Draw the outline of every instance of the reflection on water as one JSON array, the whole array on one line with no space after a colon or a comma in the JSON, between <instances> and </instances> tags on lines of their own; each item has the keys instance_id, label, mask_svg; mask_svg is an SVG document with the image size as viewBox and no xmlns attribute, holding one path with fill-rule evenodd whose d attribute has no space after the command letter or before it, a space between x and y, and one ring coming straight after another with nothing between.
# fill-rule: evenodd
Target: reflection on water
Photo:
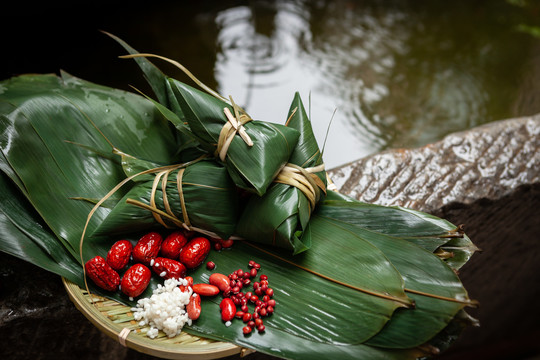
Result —
<instances>
[{"instance_id":1,"label":"reflection on water","mask_svg":"<svg viewBox=\"0 0 540 360\"><path fill-rule=\"evenodd\" d=\"M95 82L132 91L129 84L141 88L146 84L134 62L114 59L123 52L115 43L97 32L103 29L121 37L139 51L156 53L177 60L188 68L203 82L244 106L254 118L283 123L295 92L299 91L311 114L317 139L322 143L335 110L325 149L325 161L330 168L388 148L420 146L438 140L447 134L491 121L540 112L540 34L540 0L466 0L444 1L422 0L223 0L219 2L207 1L190 1L158 3L127 9L112 2L106 11L89 9L85 20L58 5L47 11L34 8L24 9L29 35L18 33L5 39L10 55L5 57L7 74L29 72L56 72L60 69ZM191 83L184 75L161 62L155 62L165 73Z\"/></svg>"},{"instance_id":2,"label":"reflection on water","mask_svg":"<svg viewBox=\"0 0 540 360\"><path fill-rule=\"evenodd\" d=\"M264 2L260 1L227 8L216 14L215 21L218 27L215 78L220 92L226 96L231 95L255 118L283 123L295 91L299 91L310 111L318 140L322 144L333 113L337 108L325 147L325 161L330 168L386 148L419 146L440 139L444 134L515 115L511 111L534 39L529 35L516 33L500 8L505 2L455 4L445 9L441 2L434 6L428 2L378 2L328 1L310 2L292 1Z\"/></svg>"}]
</instances>

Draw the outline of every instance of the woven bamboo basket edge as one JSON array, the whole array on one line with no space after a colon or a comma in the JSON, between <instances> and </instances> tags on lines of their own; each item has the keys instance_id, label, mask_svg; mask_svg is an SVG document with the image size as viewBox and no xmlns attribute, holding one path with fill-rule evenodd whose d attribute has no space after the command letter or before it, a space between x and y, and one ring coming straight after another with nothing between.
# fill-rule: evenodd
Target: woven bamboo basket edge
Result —
<instances>
[{"instance_id":1,"label":"woven bamboo basket edge","mask_svg":"<svg viewBox=\"0 0 540 360\"><path fill-rule=\"evenodd\" d=\"M112 304L112 308L128 310L130 308L115 301L88 294L77 285L62 277L62 281L70 299L78 310L98 329L111 338L121 343L119 335L126 326L131 330L125 341L125 346L145 354L167 359L181 359L206 360L217 359L235 354L246 355L254 351L230 343L205 339L183 332L175 338L169 339L165 337L154 339L148 338L141 330L136 321L130 321L128 326L124 323L115 323L107 314L107 310L100 310L100 306L104 303Z\"/></svg>"}]
</instances>

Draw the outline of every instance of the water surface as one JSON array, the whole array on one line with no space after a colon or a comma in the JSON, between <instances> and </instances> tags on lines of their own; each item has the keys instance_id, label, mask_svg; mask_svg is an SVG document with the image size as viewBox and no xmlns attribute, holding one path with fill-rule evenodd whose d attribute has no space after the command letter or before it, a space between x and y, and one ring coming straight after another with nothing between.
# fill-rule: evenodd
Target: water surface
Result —
<instances>
[{"instance_id":1,"label":"water surface","mask_svg":"<svg viewBox=\"0 0 540 360\"><path fill-rule=\"evenodd\" d=\"M172 58L184 64L202 81L226 96L230 95L255 118L284 124L294 93L299 92L310 114L318 141L324 147L326 167L331 168L385 149L421 146L441 139L444 135L497 120L540 112L540 40L538 36L540 23L540 2L520 0L430 1L426 0L376 1L303 1L270 1L172 2L128 8L112 5L87 9L85 16L64 7L48 7L47 14L38 8L26 9L27 23L31 34L7 38L7 48L14 48L2 77L24 72L56 72L60 69L94 82L130 90L130 85L148 91L138 69L131 61L116 59L124 50L98 31L102 29L118 35L141 52L152 52ZM156 63L168 74L190 83L180 72L164 63Z\"/></svg>"}]
</instances>

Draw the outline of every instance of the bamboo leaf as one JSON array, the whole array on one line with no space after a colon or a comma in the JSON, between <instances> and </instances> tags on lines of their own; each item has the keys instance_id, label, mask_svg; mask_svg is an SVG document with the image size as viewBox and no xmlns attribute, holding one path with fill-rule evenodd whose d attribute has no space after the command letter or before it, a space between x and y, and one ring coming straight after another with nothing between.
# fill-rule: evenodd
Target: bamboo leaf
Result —
<instances>
[{"instance_id":1,"label":"bamboo leaf","mask_svg":"<svg viewBox=\"0 0 540 360\"><path fill-rule=\"evenodd\" d=\"M364 228L360 223L365 220L369 225L371 216L377 216L378 207L369 207L375 213L371 215L367 212L361 212L362 218L353 220L352 215L361 204L335 201L323 204L318 210L317 216L322 216L351 231L375 246L383 252L404 278L405 284L405 290L415 302L415 308L397 311L385 328L366 343L371 345L392 348L409 348L421 345L426 342L448 325L457 312L467 305L473 306L477 304L470 300L466 291L454 271L442 260L430 252L419 247L409 240L415 235L412 229L403 239L396 235L390 236L373 230ZM423 236L426 230L432 225L429 221L425 230L417 226L416 230ZM391 209L385 208L385 215ZM399 213L400 209L392 209Z\"/></svg>"},{"instance_id":2,"label":"bamboo leaf","mask_svg":"<svg viewBox=\"0 0 540 360\"><path fill-rule=\"evenodd\" d=\"M83 283L79 264L67 250L64 246L59 244L59 240L54 237L46 226L16 187L4 174L0 173L0 231L1 235L0 250L4 252L34 264L46 270L64 277L81 286Z\"/></svg>"},{"instance_id":3,"label":"bamboo leaf","mask_svg":"<svg viewBox=\"0 0 540 360\"><path fill-rule=\"evenodd\" d=\"M135 60L143 72L146 79L152 88L160 103L167 105L167 99L168 97L166 87L166 76L154 65L147 58L143 57L136 57ZM117 42L130 54L138 54L138 51L133 48L128 44L124 41L118 37L110 33L104 32L105 34L109 36Z\"/></svg>"},{"instance_id":4,"label":"bamboo leaf","mask_svg":"<svg viewBox=\"0 0 540 360\"><path fill-rule=\"evenodd\" d=\"M113 151L111 145L143 158L151 158L159 162L170 162L176 148L176 143L170 132L169 124L158 114L152 104L140 96L92 84L63 73L62 78L50 75L22 76L2 82L4 90L1 96L2 102L12 104L11 111L0 118L0 146L5 160L2 167L11 169L7 173L17 183L57 237L69 244L68 249L74 256L78 253L79 243L83 225L92 205L84 201L68 200L72 198L100 198L125 177L120 165L74 144L84 144L93 149L98 149L105 153ZM106 216L109 210L103 208L96 212L93 226ZM65 216L66 209L71 216Z\"/></svg>"}]
</instances>

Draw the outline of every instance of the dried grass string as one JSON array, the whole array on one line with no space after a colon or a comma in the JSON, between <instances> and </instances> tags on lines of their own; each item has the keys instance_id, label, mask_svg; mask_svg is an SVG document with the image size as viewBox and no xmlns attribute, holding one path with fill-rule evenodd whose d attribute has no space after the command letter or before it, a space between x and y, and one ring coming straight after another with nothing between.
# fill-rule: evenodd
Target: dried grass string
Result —
<instances>
[{"instance_id":1,"label":"dried grass string","mask_svg":"<svg viewBox=\"0 0 540 360\"><path fill-rule=\"evenodd\" d=\"M295 164L287 163L273 181L277 183L281 183L293 186L297 188L305 195L309 202L311 211L313 211L321 195L321 190L326 192L324 182L315 174L324 170L324 164L313 167L303 168Z\"/></svg>"},{"instance_id":2,"label":"dried grass string","mask_svg":"<svg viewBox=\"0 0 540 360\"><path fill-rule=\"evenodd\" d=\"M232 114L229 108L224 108L224 112L227 119L228 120L221 129L215 154L223 161L225 161L228 150L233 140L235 135L239 135L249 147L253 147L253 142L247 133L243 125L252 120L247 114L242 114L241 116L231 97L231 101L233 104L233 110L235 111L235 115Z\"/></svg>"},{"instance_id":3,"label":"dried grass string","mask_svg":"<svg viewBox=\"0 0 540 360\"><path fill-rule=\"evenodd\" d=\"M118 335L118 340L121 345L125 347L126 347L126 340L131 331L129 328L123 328Z\"/></svg>"}]
</instances>

